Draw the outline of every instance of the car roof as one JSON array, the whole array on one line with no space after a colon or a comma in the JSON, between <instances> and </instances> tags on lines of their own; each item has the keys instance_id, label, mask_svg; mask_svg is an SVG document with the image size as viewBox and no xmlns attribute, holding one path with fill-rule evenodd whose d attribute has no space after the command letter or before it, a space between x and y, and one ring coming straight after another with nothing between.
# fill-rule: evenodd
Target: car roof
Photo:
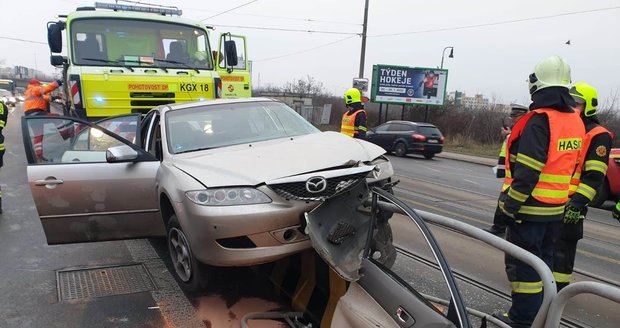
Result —
<instances>
[{"instance_id":1,"label":"car roof","mask_svg":"<svg viewBox=\"0 0 620 328\"><path fill-rule=\"evenodd\" d=\"M264 97L252 97L250 98L228 99L212 99L199 101L168 104L157 107L163 112L171 111L202 106L206 106L226 104L246 103L259 102L265 102L282 103L275 99Z\"/></svg>"},{"instance_id":2,"label":"car roof","mask_svg":"<svg viewBox=\"0 0 620 328\"><path fill-rule=\"evenodd\" d=\"M386 122L383 124L390 123L397 123L413 125L419 126L436 127L436 126L430 123L422 122L417 122L398 120L392 120L387 122Z\"/></svg>"}]
</instances>

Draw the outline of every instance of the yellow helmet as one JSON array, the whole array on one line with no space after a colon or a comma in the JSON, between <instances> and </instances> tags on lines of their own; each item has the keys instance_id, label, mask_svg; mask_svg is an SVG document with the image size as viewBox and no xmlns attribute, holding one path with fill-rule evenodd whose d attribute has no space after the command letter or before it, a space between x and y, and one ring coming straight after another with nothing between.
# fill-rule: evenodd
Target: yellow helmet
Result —
<instances>
[{"instance_id":1,"label":"yellow helmet","mask_svg":"<svg viewBox=\"0 0 620 328\"><path fill-rule=\"evenodd\" d=\"M598 103L597 96L597 92L595 88L588 84L584 82L578 82L570 89L570 93L573 97L577 103L584 104L585 106L583 112L585 117L589 117L595 115L596 113Z\"/></svg>"},{"instance_id":2,"label":"yellow helmet","mask_svg":"<svg viewBox=\"0 0 620 328\"><path fill-rule=\"evenodd\" d=\"M355 88L349 88L344 94L345 104L348 105L354 103L360 103L361 101L361 92L359 89Z\"/></svg>"},{"instance_id":3,"label":"yellow helmet","mask_svg":"<svg viewBox=\"0 0 620 328\"><path fill-rule=\"evenodd\" d=\"M531 94L548 87L558 86L567 88L568 90L571 80L570 71L570 67L564 59L558 56L552 56L541 61L536 65L533 73L529 75L528 83L528 87Z\"/></svg>"}]
</instances>

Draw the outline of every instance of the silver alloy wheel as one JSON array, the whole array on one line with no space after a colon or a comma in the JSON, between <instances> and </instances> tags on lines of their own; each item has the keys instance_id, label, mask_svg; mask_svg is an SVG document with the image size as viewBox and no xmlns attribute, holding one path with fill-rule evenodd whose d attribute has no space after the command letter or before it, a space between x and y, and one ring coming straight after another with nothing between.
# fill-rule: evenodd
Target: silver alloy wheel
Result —
<instances>
[{"instance_id":1,"label":"silver alloy wheel","mask_svg":"<svg viewBox=\"0 0 620 328\"><path fill-rule=\"evenodd\" d=\"M186 238L183 232L179 229L175 228L171 228L169 232L168 243L169 250L173 265L178 277L184 282L188 282L192 275L191 252Z\"/></svg>"}]
</instances>

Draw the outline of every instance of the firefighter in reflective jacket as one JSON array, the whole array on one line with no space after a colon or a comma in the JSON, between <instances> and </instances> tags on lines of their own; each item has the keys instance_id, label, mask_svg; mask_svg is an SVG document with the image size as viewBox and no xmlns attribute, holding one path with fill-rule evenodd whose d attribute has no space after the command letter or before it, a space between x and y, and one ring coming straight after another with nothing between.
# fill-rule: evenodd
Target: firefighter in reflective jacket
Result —
<instances>
[{"instance_id":1,"label":"firefighter in reflective jacket","mask_svg":"<svg viewBox=\"0 0 620 328\"><path fill-rule=\"evenodd\" d=\"M49 104L51 99L49 94L63 84L62 81L58 80L52 83L42 86L39 80L35 79L31 79L25 93L24 110L26 116L41 115L49 115ZM42 122L32 122L31 126L33 130L33 146L37 160L43 159L43 129Z\"/></svg>"},{"instance_id":2,"label":"firefighter in reflective jacket","mask_svg":"<svg viewBox=\"0 0 620 328\"><path fill-rule=\"evenodd\" d=\"M529 87L532 103L530 107L531 111L515 124L507 144L505 183L509 185L500 196L498 204L508 225L505 239L539 257L551 268L554 243L562 226L564 208L569 198L570 181L575 169L581 145L585 135L585 129L582 121L573 109L575 102L569 93L570 67L561 57L553 56L539 62L529 77ZM542 303L543 293L543 284L537 272L528 265L507 254L505 258L506 273L512 288L512 305L507 313L498 310L493 315L513 327L530 327Z\"/></svg>"},{"instance_id":3,"label":"firefighter in reflective jacket","mask_svg":"<svg viewBox=\"0 0 620 328\"><path fill-rule=\"evenodd\" d=\"M351 137L365 139L367 128L367 116L361 101L361 90L354 88L349 88L344 95L345 104L348 110L343 114L340 132Z\"/></svg>"},{"instance_id":4,"label":"firefighter in reflective jacket","mask_svg":"<svg viewBox=\"0 0 620 328\"><path fill-rule=\"evenodd\" d=\"M612 144L613 134L605 128L600 125L596 116L597 102L597 92L593 87L585 83L581 82L576 84L570 89L570 93L577 103L576 109L585 125L586 133L576 172L571 180L570 199L565 209L564 216L564 224L554 250L553 271L558 291L567 286L570 282L573 270L577 245L578 241L583 238L583 224L587 211L587 206L594 198L597 191L603 183L608 167L609 152Z\"/></svg>"},{"instance_id":5,"label":"firefighter in reflective jacket","mask_svg":"<svg viewBox=\"0 0 620 328\"><path fill-rule=\"evenodd\" d=\"M511 127L506 126L502 128L501 132L504 139L504 141L501 147L496 168L496 178L506 178L506 173L505 168L506 150L507 142L511 132L512 127L528 112L529 108L521 104L513 103L511 106L511 111L509 115L512 122ZM503 215L499 207L497 207L493 219L493 225L488 229L484 230L493 234L500 236L504 234L506 230L506 225L503 221ZM509 185L503 184L501 191L503 192Z\"/></svg>"},{"instance_id":6,"label":"firefighter in reflective jacket","mask_svg":"<svg viewBox=\"0 0 620 328\"><path fill-rule=\"evenodd\" d=\"M6 124L8 116L8 108L4 102L0 101L0 168L4 167L3 166L3 158L5 153L5 149L4 140L3 130ZM2 192L0 188L0 214L2 214Z\"/></svg>"}]
</instances>

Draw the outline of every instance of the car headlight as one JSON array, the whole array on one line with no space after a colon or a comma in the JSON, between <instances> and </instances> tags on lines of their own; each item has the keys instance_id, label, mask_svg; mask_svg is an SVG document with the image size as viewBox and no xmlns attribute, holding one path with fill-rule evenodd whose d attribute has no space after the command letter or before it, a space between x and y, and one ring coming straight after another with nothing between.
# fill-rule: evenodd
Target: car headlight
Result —
<instances>
[{"instance_id":1,"label":"car headlight","mask_svg":"<svg viewBox=\"0 0 620 328\"><path fill-rule=\"evenodd\" d=\"M248 187L232 187L230 188L220 188L210 189L191 191L187 191L185 194L191 201L199 205L210 206L220 206L243 205L257 204L270 203L272 200L264 193L256 189Z\"/></svg>"},{"instance_id":2,"label":"car headlight","mask_svg":"<svg viewBox=\"0 0 620 328\"><path fill-rule=\"evenodd\" d=\"M375 168L370 172L368 177L371 181L370 182L383 180L387 179L393 175L394 171L391 162L385 157L382 156L377 158L370 163L371 165L375 165Z\"/></svg>"}]
</instances>

